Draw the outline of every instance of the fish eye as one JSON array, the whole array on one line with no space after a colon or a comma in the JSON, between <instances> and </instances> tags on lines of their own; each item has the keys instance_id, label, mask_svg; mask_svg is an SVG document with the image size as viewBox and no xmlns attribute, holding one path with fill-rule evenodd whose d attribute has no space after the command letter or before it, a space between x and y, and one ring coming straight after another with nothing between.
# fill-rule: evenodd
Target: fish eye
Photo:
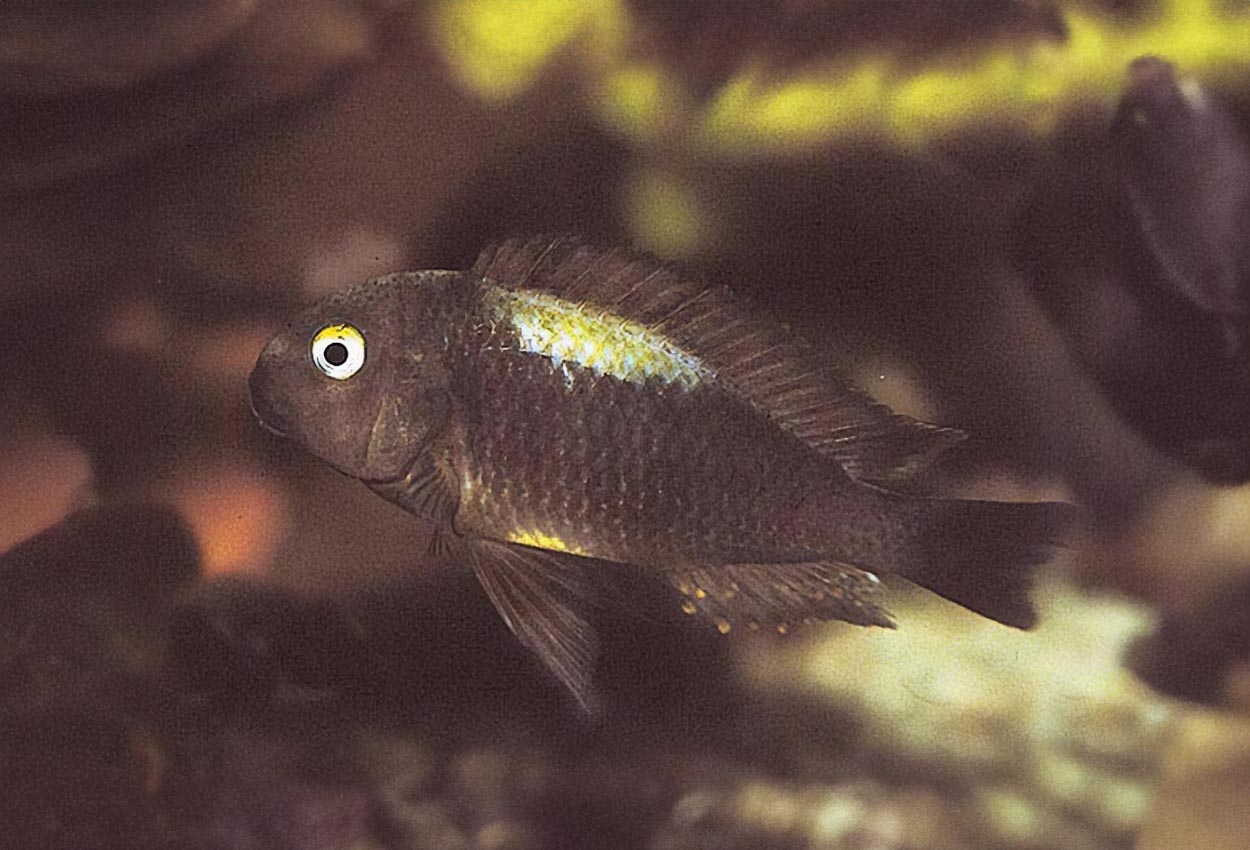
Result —
<instances>
[{"instance_id":1,"label":"fish eye","mask_svg":"<svg viewBox=\"0 0 1250 850\"><path fill-rule=\"evenodd\" d=\"M365 360L365 341L360 331L351 325L340 323L325 326L314 335L311 345L311 357L317 368L330 378L337 380L345 380L353 376L363 367Z\"/></svg>"}]
</instances>

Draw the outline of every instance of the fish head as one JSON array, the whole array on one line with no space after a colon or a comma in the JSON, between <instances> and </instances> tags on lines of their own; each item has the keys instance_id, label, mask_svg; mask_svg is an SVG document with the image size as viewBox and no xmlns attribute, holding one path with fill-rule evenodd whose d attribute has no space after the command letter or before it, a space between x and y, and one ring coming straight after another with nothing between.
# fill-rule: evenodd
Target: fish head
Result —
<instances>
[{"instance_id":1,"label":"fish head","mask_svg":"<svg viewBox=\"0 0 1250 850\"><path fill-rule=\"evenodd\" d=\"M446 361L449 294L456 274L447 272L417 272L383 277L325 299L297 317L265 346L248 380L253 413L265 429L294 440L339 471L367 481L392 481L405 475L449 413L450 378Z\"/></svg>"},{"instance_id":2,"label":"fish head","mask_svg":"<svg viewBox=\"0 0 1250 850\"><path fill-rule=\"evenodd\" d=\"M1129 66L1124 90L1113 121L1112 134L1138 167L1157 167L1171 165L1173 161L1193 155L1193 146L1200 143L1210 129L1212 106L1201 86L1195 80L1179 77L1173 65L1155 56L1144 56L1133 61Z\"/></svg>"}]
</instances>

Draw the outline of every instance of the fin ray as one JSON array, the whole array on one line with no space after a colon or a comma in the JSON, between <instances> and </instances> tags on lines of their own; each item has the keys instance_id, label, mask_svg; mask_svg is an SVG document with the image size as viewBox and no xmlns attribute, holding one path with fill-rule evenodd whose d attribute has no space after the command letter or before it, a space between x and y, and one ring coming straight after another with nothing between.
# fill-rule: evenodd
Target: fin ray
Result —
<instances>
[{"instance_id":1,"label":"fin ray","mask_svg":"<svg viewBox=\"0 0 1250 850\"><path fill-rule=\"evenodd\" d=\"M596 713L599 705L591 682L597 646L594 632L583 612L589 591L582 569L575 559L559 556L529 547L486 540L466 541L470 561L480 582L506 624L522 644L537 655L548 669L573 695L580 706L588 713Z\"/></svg>"},{"instance_id":2,"label":"fin ray","mask_svg":"<svg viewBox=\"0 0 1250 850\"><path fill-rule=\"evenodd\" d=\"M669 579L685 598L683 610L707 620L724 633L734 626L777 628L781 631L809 620L840 620L859 625L893 626L893 621L877 600L882 588L878 579L870 573L852 566L830 561L780 563L737 563L688 569L670 573Z\"/></svg>"},{"instance_id":3,"label":"fin ray","mask_svg":"<svg viewBox=\"0 0 1250 850\"><path fill-rule=\"evenodd\" d=\"M432 522L441 527L450 527L459 503L459 486L454 473L446 464L440 462L433 451L427 449L420 452L406 475L394 481L364 481L371 490L415 515Z\"/></svg>"}]
</instances>

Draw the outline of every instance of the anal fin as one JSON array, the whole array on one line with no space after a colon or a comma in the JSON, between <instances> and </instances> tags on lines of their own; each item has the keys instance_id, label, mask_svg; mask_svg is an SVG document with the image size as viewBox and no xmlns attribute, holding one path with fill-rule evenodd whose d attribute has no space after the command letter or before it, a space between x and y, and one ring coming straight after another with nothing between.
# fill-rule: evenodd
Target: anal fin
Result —
<instances>
[{"instance_id":1,"label":"anal fin","mask_svg":"<svg viewBox=\"0 0 1250 850\"><path fill-rule=\"evenodd\" d=\"M852 566L828 561L776 563L737 563L688 569L670 574L670 580L685 597L682 610L709 621L723 633L736 626L751 628L772 628L782 632L811 620L840 620L859 625L893 627L893 621L877 600L883 588L875 575Z\"/></svg>"},{"instance_id":2,"label":"anal fin","mask_svg":"<svg viewBox=\"0 0 1250 850\"><path fill-rule=\"evenodd\" d=\"M555 554L531 547L485 540L466 541L470 562L485 591L510 629L526 647L537 655L556 678L567 687L583 710L592 714L598 711L598 702L592 687L593 668L597 646L596 636L584 613L589 603L590 589L576 557Z\"/></svg>"}]
</instances>

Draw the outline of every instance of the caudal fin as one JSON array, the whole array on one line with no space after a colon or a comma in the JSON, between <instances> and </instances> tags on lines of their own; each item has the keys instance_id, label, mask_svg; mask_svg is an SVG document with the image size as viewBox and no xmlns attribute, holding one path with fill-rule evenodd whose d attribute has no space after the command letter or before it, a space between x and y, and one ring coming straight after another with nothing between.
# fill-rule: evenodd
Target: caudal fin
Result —
<instances>
[{"instance_id":1,"label":"caudal fin","mask_svg":"<svg viewBox=\"0 0 1250 850\"><path fill-rule=\"evenodd\" d=\"M1019 503L964 500L908 502L911 524L906 554L897 568L905 577L945 598L986 617L1017 628L1029 628L1037 621L1030 595L1037 566L1047 561L1075 523L1077 512L1073 505L1053 502Z\"/></svg>"}]
</instances>

